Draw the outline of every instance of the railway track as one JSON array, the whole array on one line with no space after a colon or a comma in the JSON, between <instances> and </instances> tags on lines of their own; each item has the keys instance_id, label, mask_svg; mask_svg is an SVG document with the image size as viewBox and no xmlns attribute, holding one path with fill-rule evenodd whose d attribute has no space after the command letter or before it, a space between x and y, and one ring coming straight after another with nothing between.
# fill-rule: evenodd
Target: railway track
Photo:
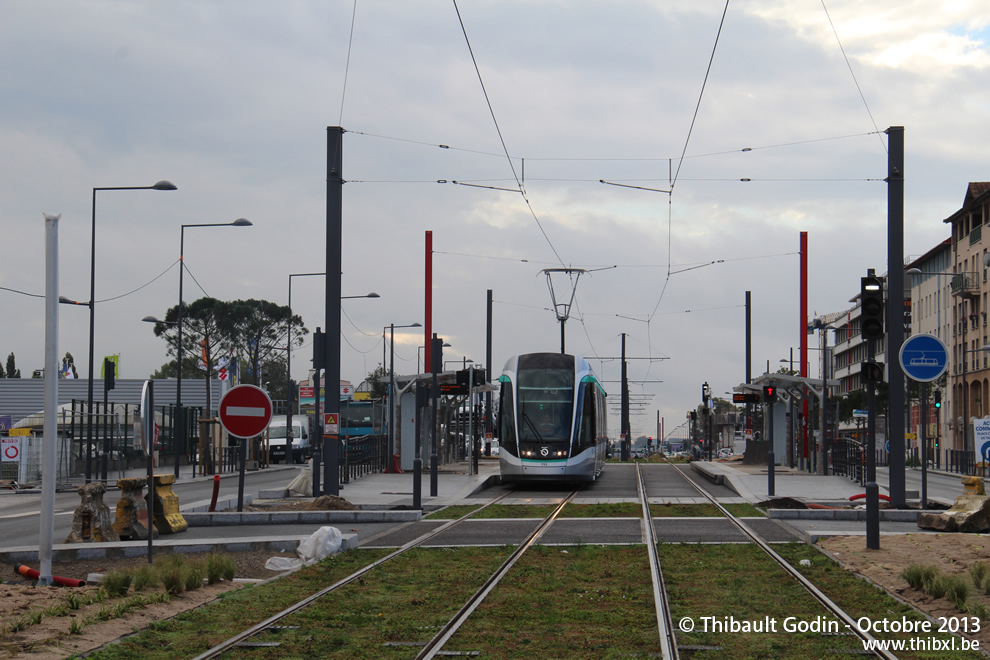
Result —
<instances>
[{"instance_id":1,"label":"railway track","mask_svg":"<svg viewBox=\"0 0 990 660\"><path fill-rule=\"evenodd\" d=\"M279 643L253 643L248 641L267 630L274 628L279 622L309 606L339 589L358 580L375 569L420 546L469 519L480 511L496 504L513 494L508 492L465 515L442 525L402 546L397 550L323 589L218 644L196 657L195 660L204 660L218 657L235 648L257 646L271 646ZM525 552L535 544L577 492L573 490L536 528L530 535L466 602L458 611L423 648L416 658L421 659L433 658L450 638Z\"/></svg>"},{"instance_id":2,"label":"railway track","mask_svg":"<svg viewBox=\"0 0 990 660\"><path fill-rule=\"evenodd\" d=\"M473 579L484 583L466 599L463 595L475 587L462 592L463 605L442 625L438 625L430 641L410 641L392 645L407 646L417 659L426 659L449 653L444 647L528 550L538 543L578 491L572 491L557 505L495 570L480 571ZM372 572L415 548L422 547L440 535L471 519L479 512L515 494L509 491L466 515L445 523L405 544L393 552L220 643L195 658L216 658L241 647L276 646L280 643L251 641L263 632L277 630L280 622ZM650 509L646 473L648 469L635 464L636 485L643 518L643 541L646 547L651 578L660 658L671 660L687 656L698 647L678 646L678 629L673 618L658 547L663 541L658 535ZM780 555L744 521L733 515L709 492L691 479L678 467L670 466L702 497L712 505L771 560L786 572L826 610L862 640L861 649L878 641L856 625L856 619L843 610ZM873 649L874 657L889 658L898 657L883 649Z\"/></svg>"},{"instance_id":3,"label":"railway track","mask_svg":"<svg viewBox=\"0 0 990 660\"><path fill-rule=\"evenodd\" d=\"M872 655L882 658L896 660L897 656L886 650L875 648L876 639L867 632L860 629L855 619L836 604L828 596L805 577L800 571L785 560L749 526L730 512L707 491L686 475L682 469L674 465L674 470L738 529L770 558L801 585L804 589L828 611L840 621L864 643L863 648L872 648ZM645 517L655 540L656 536L649 512L644 483L639 464L637 464L637 477L641 486L640 491L644 501ZM662 633L665 628L671 630L670 639L676 638L668 608L666 620L662 622L658 613L658 627ZM673 642L670 649L664 648L664 658L679 658L676 642ZM657 562L657 570L662 584L662 573ZM667 598L664 594L663 599L666 607Z\"/></svg>"}]
</instances>

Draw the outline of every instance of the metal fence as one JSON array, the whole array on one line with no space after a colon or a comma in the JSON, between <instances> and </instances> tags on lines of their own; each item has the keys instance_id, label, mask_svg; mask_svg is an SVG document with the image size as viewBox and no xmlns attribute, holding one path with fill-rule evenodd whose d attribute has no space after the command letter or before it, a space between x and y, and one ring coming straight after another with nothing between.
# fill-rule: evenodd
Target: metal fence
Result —
<instances>
[{"instance_id":1,"label":"metal fence","mask_svg":"<svg viewBox=\"0 0 990 660\"><path fill-rule=\"evenodd\" d=\"M368 474L385 472L388 464L387 447L387 437L383 435L367 435L348 438L346 442L341 441L340 458L340 483L348 483L352 480Z\"/></svg>"}]
</instances>

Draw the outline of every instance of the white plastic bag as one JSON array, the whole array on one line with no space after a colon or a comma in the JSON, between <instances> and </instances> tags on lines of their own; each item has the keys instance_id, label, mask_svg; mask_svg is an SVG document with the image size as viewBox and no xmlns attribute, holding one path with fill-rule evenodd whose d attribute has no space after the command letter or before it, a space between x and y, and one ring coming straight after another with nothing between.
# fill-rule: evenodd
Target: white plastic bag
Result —
<instances>
[{"instance_id":1,"label":"white plastic bag","mask_svg":"<svg viewBox=\"0 0 990 660\"><path fill-rule=\"evenodd\" d=\"M266 561L265 566L266 569L276 571L287 571L296 569L302 566L303 564L302 560L297 558L281 557L273 557Z\"/></svg>"},{"instance_id":2,"label":"white plastic bag","mask_svg":"<svg viewBox=\"0 0 990 660\"><path fill-rule=\"evenodd\" d=\"M298 475L287 485L287 490L304 496L312 496L313 491L312 482L312 459L309 459L306 467L300 469Z\"/></svg>"},{"instance_id":3,"label":"white plastic bag","mask_svg":"<svg viewBox=\"0 0 990 660\"><path fill-rule=\"evenodd\" d=\"M340 550L342 543L342 534L336 527L324 526L302 541L296 551L300 558L273 557L266 561L265 568L276 571L284 571L293 570L314 563L327 556L334 554Z\"/></svg>"},{"instance_id":4,"label":"white plastic bag","mask_svg":"<svg viewBox=\"0 0 990 660\"><path fill-rule=\"evenodd\" d=\"M342 539L341 533L337 528L330 526L324 526L302 541L296 551L305 564L313 563L327 556L334 554L340 550Z\"/></svg>"}]
</instances>

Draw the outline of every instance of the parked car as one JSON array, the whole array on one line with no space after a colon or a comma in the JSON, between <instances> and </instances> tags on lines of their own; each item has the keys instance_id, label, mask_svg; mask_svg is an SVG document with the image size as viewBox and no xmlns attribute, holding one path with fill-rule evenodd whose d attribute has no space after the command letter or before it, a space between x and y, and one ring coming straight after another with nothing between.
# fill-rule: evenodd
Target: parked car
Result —
<instances>
[{"instance_id":1,"label":"parked car","mask_svg":"<svg viewBox=\"0 0 990 660\"><path fill-rule=\"evenodd\" d=\"M733 456L733 450L730 448L723 448L718 451L717 458L727 458Z\"/></svg>"}]
</instances>

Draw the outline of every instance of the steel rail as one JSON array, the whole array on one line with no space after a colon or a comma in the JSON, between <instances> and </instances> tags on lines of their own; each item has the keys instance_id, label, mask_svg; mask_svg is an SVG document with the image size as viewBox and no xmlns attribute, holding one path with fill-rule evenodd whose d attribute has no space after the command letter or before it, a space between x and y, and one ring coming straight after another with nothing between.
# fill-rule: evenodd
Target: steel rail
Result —
<instances>
[{"instance_id":1,"label":"steel rail","mask_svg":"<svg viewBox=\"0 0 990 660\"><path fill-rule=\"evenodd\" d=\"M203 660L214 658L256 635L286 617L304 608L337 589L353 582L375 568L393 559L426 542L512 494L510 491L459 518L450 521L408 542L390 554L364 567L333 584L315 593L262 621L227 639L197 656L192 660Z\"/></svg>"},{"instance_id":2,"label":"steel rail","mask_svg":"<svg viewBox=\"0 0 990 660\"><path fill-rule=\"evenodd\" d=\"M745 523L734 516L707 491L685 475L683 471L675 466L675 470L703 496L707 499L743 533L747 536L808 591L821 604L838 618L855 634L862 640L871 643L872 651L876 656L890 660L897 660L897 656L883 649L877 648L876 639L866 631L861 631L855 620L828 597L802 574L777 553Z\"/></svg>"},{"instance_id":3,"label":"steel rail","mask_svg":"<svg viewBox=\"0 0 990 660\"><path fill-rule=\"evenodd\" d=\"M428 660L434 657L440 652L444 645L456 632L525 552L538 541L565 507L576 495L578 491L572 491L554 510L548 517L544 519L524 542L519 546L455 615L424 647L416 657L416 660Z\"/></svg>"},{"instance_id":4,"label":"steel rail","mask_svg":"<svg viewBox=\"0 0 990 660\"><path fill-rule=\"evenodd\" d=\"M642 506L645 525L649 535L647 543L658 629L661 645L661 657L665 660L677 660L679 655L671 612L658 551L657 550L658 539L650 511L645 482L645 476L640 468L639 462L636 462L637 485Z\"/></svg>"}]
</instances>

